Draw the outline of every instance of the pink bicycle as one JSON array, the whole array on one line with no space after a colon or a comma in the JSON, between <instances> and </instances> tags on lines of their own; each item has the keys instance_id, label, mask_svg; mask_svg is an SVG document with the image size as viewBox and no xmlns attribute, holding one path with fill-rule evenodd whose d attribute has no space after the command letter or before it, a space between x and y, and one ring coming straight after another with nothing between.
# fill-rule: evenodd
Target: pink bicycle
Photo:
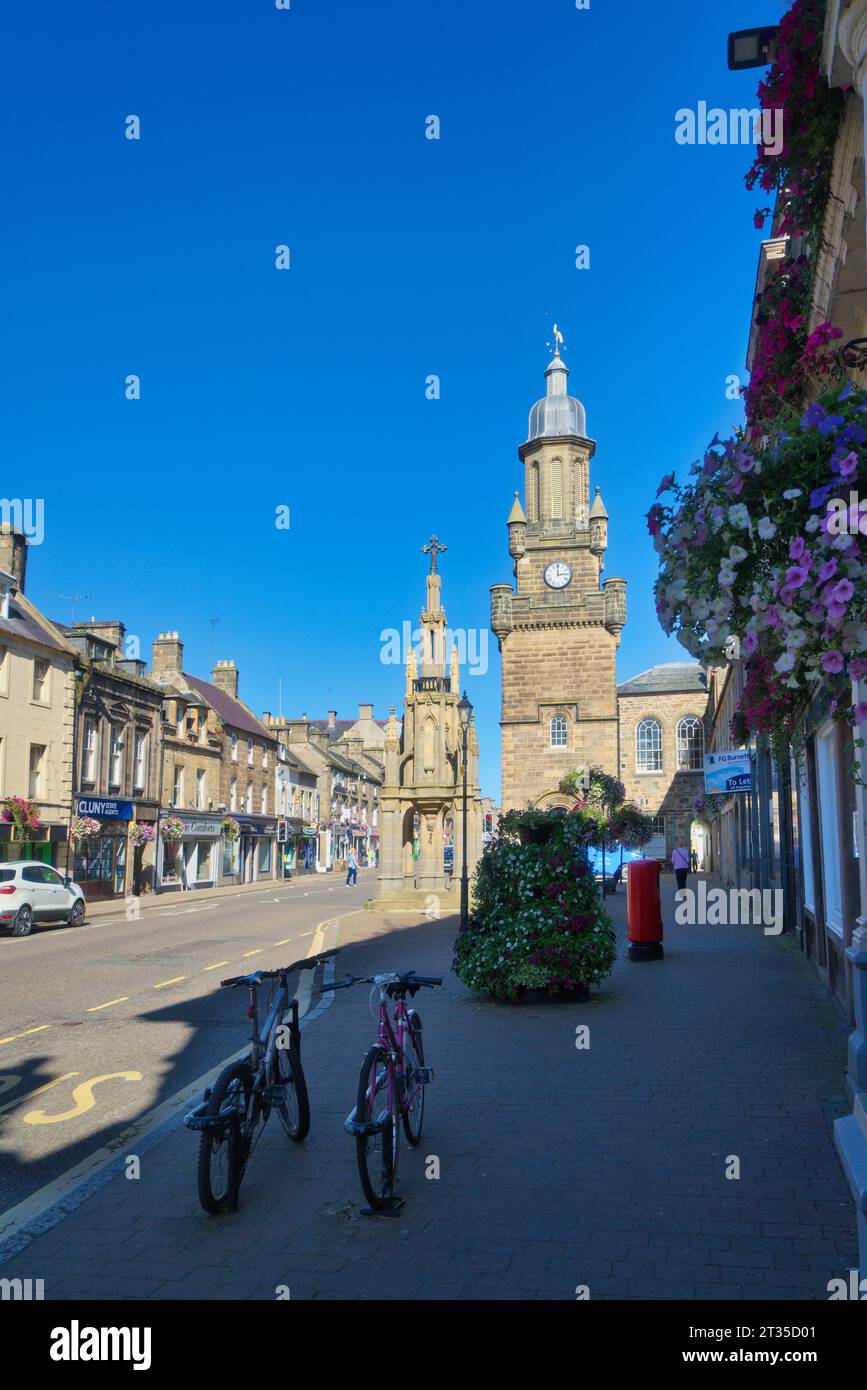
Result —
<instances>
[{"instance_id":1,"label":"pink bicycle","mask_svg":"<svg viewBox=\"0 0 867 1390\"><path fill-rule=\"evenodd\" d=\"M426 1086L435 1078L432 1070L425 1066L421 1020L417 1010L406 1007L406 996L414 997L420 988L442 985L442 977L421 977L412 972L348 978L323 987L323 992L365 983L372 985L371 1001L379 990L377 1040L365 1054L359 1079L357 1104L345 1122L346 1131L355 1137L360 1181L371 1212L396 1212L404 1202L395 1195L402 1123L408 1142L413 1147L419 1143L423 1123ZM389 1018L389 1000L394 1001L394 1019Z\"/></svg>"}]
</instances>

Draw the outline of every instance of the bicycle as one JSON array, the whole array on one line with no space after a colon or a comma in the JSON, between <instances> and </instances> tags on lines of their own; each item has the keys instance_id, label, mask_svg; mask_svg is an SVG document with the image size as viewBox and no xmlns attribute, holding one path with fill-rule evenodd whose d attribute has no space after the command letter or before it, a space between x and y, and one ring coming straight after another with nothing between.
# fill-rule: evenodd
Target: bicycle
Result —
<instances>
[{"instance_id":1,"label":"bicycle","mask_svg":"<svg viewBox=\"0 0 867 1390\"><path fill-rule=\"evenodd\" d=\"M351 977L322 987L322 993L366 982L379 990L377 1042L367 1050L360 1073L356 1105L345 1122L345 1130L356 1138L356 1153L361 1184L371 1212L398 1212L404 1201L395 1197L399 1157L401 1120L408 1143L414 1148L420 1141L424 1115L425 1088L434 1078L433 1070L425 1066L421 1018L415 1009L406 1009L406 995L414 996L420 988L442 985L442 977L421 977L412 972L401 974L391 973L367 977ZM395 1000L393 1025L389 1017L388 1000Z\"/></svg>"},{"instance_id":2,"label":"bicycle","mask_svg":"<svg viewBox=\"0 0 867 1390\"><path fill-rule=\"evenodd\" d=\"M237 1209L239 1192L247 1164L273 1108L276 1112L288 1138L299 1143L307 1136L310 1124L309 1099L301 1061L301 1045L297 998L289 998L289 977L293 972L311 969L337 953L332 950L272 971L260 971L220 981L221 988L248 987L249 999L246 1014L251 1023L250 1054L226 1066L212 1087L206 1088L202 1102L184 1117L188 1128L201 1133L197 1173L199 1202L208 1214ZM258 992L264 981L278 981L265 1022L260 1032Z\"/></svg>"}]
</instances>

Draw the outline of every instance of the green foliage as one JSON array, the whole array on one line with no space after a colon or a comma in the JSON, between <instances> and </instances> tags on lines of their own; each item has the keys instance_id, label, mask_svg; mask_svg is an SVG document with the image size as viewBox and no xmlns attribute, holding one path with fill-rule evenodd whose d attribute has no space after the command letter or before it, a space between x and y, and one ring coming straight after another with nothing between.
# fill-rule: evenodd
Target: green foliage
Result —
<instances>
[{"instance_id":1,"label":"green foliage","mask_svg":"<svg viewBox=\"0 0 867 1390\"><path fill-rule=\"evenodd\" d=\"M585 854L594 821L581 813L534 812L534 824L549 824L552 834L545 844L521 844L515 834L524 812L513 812L503 818L500 834L491 842L476 869L473 888L475 911L468 929L456 942L455 968L462 982L473 991L489 991L500 999L516 999L524 989L547 988L550 994L579 992L603 979L610 971L616 956L614 933Z\"/></svg>"}]
</instances>

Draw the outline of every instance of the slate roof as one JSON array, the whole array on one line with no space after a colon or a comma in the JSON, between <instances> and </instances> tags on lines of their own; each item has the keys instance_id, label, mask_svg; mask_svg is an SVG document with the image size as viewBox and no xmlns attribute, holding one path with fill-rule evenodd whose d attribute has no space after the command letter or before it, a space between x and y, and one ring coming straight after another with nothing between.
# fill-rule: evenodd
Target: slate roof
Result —
<instances>
[{"instance_id":1,"label":"slate roof","mask_svg":"<svg viewBox=\"0 0 867 1390\"><path fill-rule=\"evenodd\" d=\"M617 687L617 696L676 693L707 693L707 674L702 666L694 662L674 662L659 665L639 674Z\"/></svg>"},{"instance_id":2,"label":"slate roof","mask_svg":"<svg viewBox=\"0 0 867 1390\"><path fill-rule=\"evenodd\" d=\"M208 703L227 727L276 742L276 738L252 713L244 704L210 682L184 672L183 677L192 691Z\"/></svg>"},{"instance_id":3,"label":"slate roof","mask_svg":"<svg viewBox=\"0 0 867 1390\"><path fill-rule=\"evenodd\" d=\"M0 635L5 634L22 638L71 656L77 655L75 648L65 640L56 627L46 618L20 593L10 595L8 619L0 619Z\"/></svg>"},{"instance_id":4,"label":"slate roof","mask_svg":"<svg viewBox=\"0 0 867 1390\"><path fill-rule=\"evenodd\" d=\"M333 726L329 727L328 720L308 720L310 727L328 735L330 741L334 741L361 721L357 718L336 720ZM371 721L384 730L387 726L388 720L375 719Z\"/></svg>"}]
</instances>

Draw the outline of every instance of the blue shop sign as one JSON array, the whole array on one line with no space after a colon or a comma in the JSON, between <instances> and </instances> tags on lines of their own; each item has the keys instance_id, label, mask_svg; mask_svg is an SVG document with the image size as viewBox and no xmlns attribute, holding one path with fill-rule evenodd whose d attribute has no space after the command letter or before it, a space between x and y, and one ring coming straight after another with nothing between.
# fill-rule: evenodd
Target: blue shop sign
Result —
<instances>
[{"instance_id":1,"label":"blue shop sign","mask_svg":"<svg viewBox=\"0 0 867 1390\"><path fill-rule=\"evenodd\" d=\"M133 802L98 798L79 798L77 804L77 814L101 820L118 820L129 821L133 819Z\"/></svg>"}]
</instances>

